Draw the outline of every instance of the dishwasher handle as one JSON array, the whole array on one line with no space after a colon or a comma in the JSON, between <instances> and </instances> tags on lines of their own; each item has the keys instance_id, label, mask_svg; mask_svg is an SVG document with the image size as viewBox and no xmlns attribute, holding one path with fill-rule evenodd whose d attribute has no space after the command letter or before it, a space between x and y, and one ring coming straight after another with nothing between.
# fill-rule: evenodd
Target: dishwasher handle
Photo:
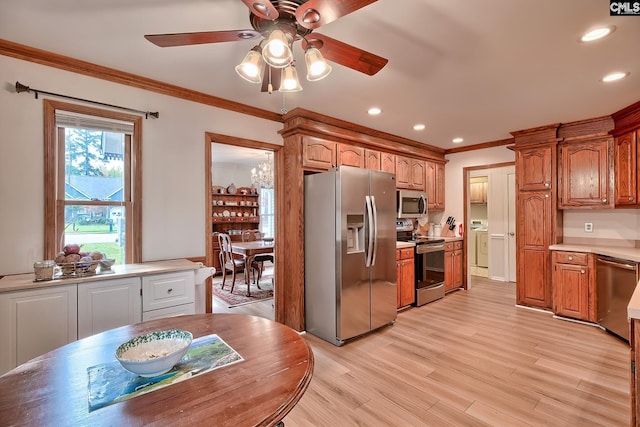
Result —
<instances>
[{"instance_id":1,"label":"dishwasher handle","mask_svg":"<svg viewBox=\"0 0 640 427\"><path fill-rule=\"evenodd\" d=\"M628 263L612 261L605 259L599 257L597 260L598 262L614 266L616 267L625 269L633 271L637 271L637 268L638 264L628 264Z\"/></svg>"}]
</instances>

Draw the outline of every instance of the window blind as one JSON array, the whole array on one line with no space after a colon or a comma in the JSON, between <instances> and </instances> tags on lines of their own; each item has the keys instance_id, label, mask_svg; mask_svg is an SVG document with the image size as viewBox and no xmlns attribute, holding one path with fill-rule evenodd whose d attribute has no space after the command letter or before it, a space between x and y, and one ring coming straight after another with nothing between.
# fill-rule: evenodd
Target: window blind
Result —
<instances>
[{"instance_id":1,"label":"window blind","mask_svg":"<svg viewBox=\"0 0 640 427\"><path fill-rule=\"evenodd\" d=\"M134 126L133 122L121 121L76 113L59 110L56 110L55 115L56 125L59 127L64 127L85 129L89 129L107 132L121 133L133 135L134 130Z\"/></svg>"}]
</instances>

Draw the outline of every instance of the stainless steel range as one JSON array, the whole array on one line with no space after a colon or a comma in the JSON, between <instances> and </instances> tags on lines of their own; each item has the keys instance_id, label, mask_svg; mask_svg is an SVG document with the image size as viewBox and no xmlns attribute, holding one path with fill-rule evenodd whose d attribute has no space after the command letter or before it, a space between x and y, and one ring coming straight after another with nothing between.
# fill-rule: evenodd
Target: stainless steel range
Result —
<instances>
[{"instance_id":1,"label":"stainless steel range","mask_svg":"<svg viewBox=\"0 0 640 427\"><path fill-rule=\"evenodd\" d=\"M415 288L416 292L415 305L420 306L444 297L445 293L444 284L444 239L416 236L412 221L408 220L398 220L396 223L397 241L415 242Z\"/></svg>"}]
</instances>

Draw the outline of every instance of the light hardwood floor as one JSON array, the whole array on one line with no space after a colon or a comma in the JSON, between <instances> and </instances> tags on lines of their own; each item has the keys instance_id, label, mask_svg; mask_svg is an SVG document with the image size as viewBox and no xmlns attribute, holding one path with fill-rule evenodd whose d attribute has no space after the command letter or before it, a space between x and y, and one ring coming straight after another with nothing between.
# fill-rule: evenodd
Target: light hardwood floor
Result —
<instances>
[{"instance_id":1,"label":"light hardwood floor","mask_svg":"<svg viewBox=\"0 0 640 427\"><path fill-rule=\"evenodd\" d=\"M310 386L298 404L284 420L287 427L314 426L629 426L630 412L629 381L629 349L626 343L596 327L554 319L551 314L515 307L515 286L474 276L469 291L457 291L436 302L399 313L396 323L337 348L309 334L305 335L315 354L315 369ZM256 310L251 304L235 311Z\"/></svg>"}]
</instances>

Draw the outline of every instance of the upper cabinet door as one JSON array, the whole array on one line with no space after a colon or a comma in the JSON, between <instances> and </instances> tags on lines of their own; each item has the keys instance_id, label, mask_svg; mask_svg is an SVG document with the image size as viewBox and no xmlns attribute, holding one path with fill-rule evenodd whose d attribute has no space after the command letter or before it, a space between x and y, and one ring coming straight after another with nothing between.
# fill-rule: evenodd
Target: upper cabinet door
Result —
<instances>
[{"instance_id":1,"label":"upper cabinet door","mask_svg":"<svg viewBox=\"0 0 640 427\"><path fill-rule=\"evenodd\" d=\"M335 166L336 164L336 159L337 143L333 141L328 141L323 139L307 136L303 140L303 166L309 168L327 170Z\"/></svg>"},{"instance_id":2,"label":"upper cabinet door","mask_svg":"<svg viewBox=\"0 0 640 427\"><path fill-rule=\"evenodd\" d=\"M638 196L640 195L638 191L637 178L638 174L637 151L637 132L631 132L620 136L615 139L615 180L615 206L633 206L638 204Z\"/></svg>"},{"instance_id":3,"label":"upper cabinet door","mask_svg":"<svg viewBox=\"0 0 640 427\"><path fill-rule=\"evenodd\" d=\"M373 150L365 149L365 168L372 170L381 170L381 152Z\"/></svg>"},{"instance_id":4,"label":"upper cabinet door","mask_svg":"<svg viewBox=\"0 0 640 427\"><path fill-rule=\"evenodd\" d=\"M411 188L416 190L423 191L425 190L425 162L421 160L412 159L411 164L412 177Z\"/></svg>"},{"instance_id":5,"label":"upper cabinet door","mask_svg":"<svg viewBox=\"0 0 640 427\"><path fill-rule=\"evenodd\" d=\"M560 208L613 208L611 197L613 191L611 175L613 171L611 163L610 148L610 137L597 140L592 140L588 142L574 142L560 145L559 191L558 198Z\"/></svg>"},{"instance_id":6,"label":"upper cabinet door","mask_svg":"<svg viewBox=\"0 0 640 427\"><path fill-rule=\"evenodd\" d=\"M425 161L406 157L396 156L396 184L397 188L409 189L419 191L425 191Z\"/></svg>"},{"instance_id":7,"label":"upper cabinet door","mask_svg":"<svg viewBox=\"0 0 640 427\"><path fill-rule=\"evenodd\" d=\"M518 189L521 191L529 191L550 190L553 184L552 179L552 164L553 148L549 146L525 148L518 151L517 161Z\"/></svg>"},{"instance_id":8,"label":"upper cabinet door","mask_svg":"<svg viewBox=\"0 0 640 427\"><path fill-rule=\"evenodd\" d=\"M364 148L341 143L338 147L338 157L337 166L343 165L356 167L361 168L365 168L365 152Z\"/></svg>"},{"instance_id":9,"label":"upper cabinet door","mask_svg":"<svg viewBox=\"0 0 640 427\"><path fill-rule=\"evenodd\" d=\"M382 152L380 156L381 158L380 160L381 166L380 170L386 172L392 173L396 174L396 156L393 154Z\"/></svg>"}]
</instances>

